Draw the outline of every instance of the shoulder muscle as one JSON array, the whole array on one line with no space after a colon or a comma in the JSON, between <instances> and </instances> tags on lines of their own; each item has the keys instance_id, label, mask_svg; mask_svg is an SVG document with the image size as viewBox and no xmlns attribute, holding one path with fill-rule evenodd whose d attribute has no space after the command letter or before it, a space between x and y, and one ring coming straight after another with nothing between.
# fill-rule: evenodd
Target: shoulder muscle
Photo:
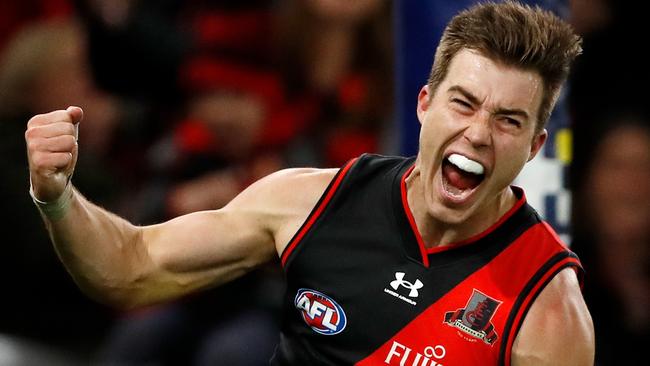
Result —
<instances>
[{"instance_id":1,"label":"shoulder muscle","mask_svg":"<svg viewBox=\"0 0 650 366\"><path fill-rule=\"evenodd\" d=\"M249 187L223 209L227 211L251 210L257 213L259 218L263 220L264 226L273 237L276 245L277 252L281 253L294 233L298 230L338 171L338 169L292 168L276 172L256 182Z\"/></svg>"},{"instance_id":2,"label":"shoulder muscle","mask_svg":"<svg viewBox=\"0 0 650 366\"><path fill-rule=\"evenodd\" d=\"M149 303L179 296L197 289L220 284L233 279L270 260L284 249L285 244L306 218L337 170L299 169L289 169L274 173L252 184L222 209L197 212L182 216L161 224L143 227L135 257L138 258L134 283L149 290L143 291L136 303Z\"/></svg>"},{"instance_id":3,"label":"shoulder muscle","mask_svg":"<svg viewBox=\"0 0 650 366\"><path fill-rule=\"evenodd\" d=\"M594 333L592 320L582 296L575 272L572 268L566 268L556 275L540 294L531 307L514 342L512 352L512 365L593 365L594 359Z\"/></svg>"}]
</instances>

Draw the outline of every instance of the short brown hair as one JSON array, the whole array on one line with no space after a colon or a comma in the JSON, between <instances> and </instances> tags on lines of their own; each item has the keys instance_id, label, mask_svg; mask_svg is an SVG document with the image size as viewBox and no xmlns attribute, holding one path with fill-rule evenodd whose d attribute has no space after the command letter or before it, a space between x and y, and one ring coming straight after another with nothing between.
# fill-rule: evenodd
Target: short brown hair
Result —
<instances>
[{"instance_id":1,"label":"short brown hair","mask_svg":"<svg viewBox=\"0 0 650 366\"><path fill-rule=\"evenodd\" d=\"M500 3L486 2L475 5L453 17L444 31L436 52L428 83L432 95L446 75L452 58L462 49L470 49L501 63L537 72L542 79L544 86L542 100L537 118L536 132L541 130L548 120L561 88L567 78L572 62L582 51L581 45L582 41L581 37L575 34L571 26L550 11L542 9L538 6L532 7L512 1L507 1Z\"/></svg>"}]
</instances>

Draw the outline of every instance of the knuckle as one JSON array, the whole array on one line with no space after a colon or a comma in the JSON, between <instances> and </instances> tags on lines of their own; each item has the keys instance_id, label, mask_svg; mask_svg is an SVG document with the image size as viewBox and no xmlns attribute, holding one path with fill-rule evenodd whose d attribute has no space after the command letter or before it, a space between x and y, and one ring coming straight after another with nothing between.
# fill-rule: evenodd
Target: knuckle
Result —
<instances>
[{"instance_id":1,"label":"knuckle","mask_svg":"<svg viewBox=\"0 0 650 366\"><path fill-rule=\"evenodd\" d=\"M38 114L29 119L28 124L28 126L36 126L43 123L44 122L46 122L47 116L48 115L42 114Z\"/></svg>"},{"instance_id":2,"label":"knuckle","mask_svg":"<svg viewBox=\"0 0 650 366\"><path fill-rule=\"evenodd\" d=\"M44 156L42 153L38 153L38 152L31 155L31 158L33 165L37 170L43 168L45 164L45 161Z\"/></svg>"},{"instance_id":3,"label":"knuckle","mask_svg":"<svg viewBox=\"0 0 650 366\"><path fill-rule=\"evenodd\" d=\"M66 153L62 154L59 154L58 158L59 158L60 165L66 165L70 163L72 159L72 154L70 153Z\"/></svg>"},{"instance_id":4,"label":"knuckle","mask_svg":"<svg viewBox=\"0 0 650 366\"><path fill-rule=\"evenodd\" d=\"M28 138L32 139L37 137L39 131L38 130L37 126L31 126L26 129L25 134L26 138Z\"/></svg>"},{"instance_id":5,"label":"knuckle","mask_svg":"<svg viewBox=\"0 0 650 366\"><path fill-rule=\"evenodd\" d=\"M32 138L32 139L27 140L27 147L29 151L34 152L38 151L40 146L40 144L38 141L38 140Z\"/></svg>"},{"instance_id":6,"label":"knuckle","mask_svg":"<svg viewBox=\"0 0 650 366\"><path fill-rule=\"evenodd\" d=\"M33 127L37 122L39 118L39 115L36 115L28 120L27 125L28 129Z\"/></svg>"},{"instance_id":7,"label":"knuckle","mask_svg":"<svg viewBox=\"0 0 650 366\"><path fill-rule=\"evenodd\" d=\"M75 134L75 126L71 123L66 123L66 133L70 135L74 138Z\"/></svg>"},{"instance_id":8,"label":"knuckle","mask_svg":"<svg viewBox=\"0 0 650 366\"><path fill-rule=\"evenodd\" d=\"M74 136L69 135L65 135L64 138L64 147L71 150L74 146L76 144L76 140L74 137Z\"/></svg>"},{"instance_id":9,"label":"knuckle","mask_svg":"<svg viewBox=\"0 0 650 366\"><path fill-rule=\"evenodd\" d=\"M39 138L41 134L42 136L42 131L40 127L38 126L30 126L25 132L25 138L31 140L33 140Z\"/></svg>"}]
</instances>

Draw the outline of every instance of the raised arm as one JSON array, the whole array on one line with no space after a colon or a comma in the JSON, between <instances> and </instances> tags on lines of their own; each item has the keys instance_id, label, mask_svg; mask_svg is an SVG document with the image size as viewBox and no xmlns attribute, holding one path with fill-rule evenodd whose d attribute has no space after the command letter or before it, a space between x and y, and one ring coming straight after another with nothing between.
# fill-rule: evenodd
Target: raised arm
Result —
<instances>
[{"instance_id":1,"label":"raised arm","mask_svg":"<svg viewBox=\"0 0 650 366\"><path fill-rule=\"evenodd\" d=\"M567 268L556 275L540 294L531 307L514 342L512 352L512 366L540 366L544 365L563 366L592 366L594 362L595 345L593 324L591 317L581 294L576 275L573 269Z\"/></svg>"},{"instance_id":2,"label":"raised arm","mask_svg":"<svg viewBox=\"0 0 650 366\"><path fill-rule=\"evenodd\" d=\"M277 172L253 184L222 209L189 214L158 225L139 227L91 203L70 185L70 179L77 157L75 127L82 118L82 110L73 106L66 110L35 116L29 121L26 136L33 196L39 207L59 257L77 283L88 295L101 301L123 307L131 307L163 301L181 296L195 290L220 284L240 276L259 265L270 260L282 250L292 235L306 217L335 172L330 170L296 169Z\"/></svg>"}]
</instances>

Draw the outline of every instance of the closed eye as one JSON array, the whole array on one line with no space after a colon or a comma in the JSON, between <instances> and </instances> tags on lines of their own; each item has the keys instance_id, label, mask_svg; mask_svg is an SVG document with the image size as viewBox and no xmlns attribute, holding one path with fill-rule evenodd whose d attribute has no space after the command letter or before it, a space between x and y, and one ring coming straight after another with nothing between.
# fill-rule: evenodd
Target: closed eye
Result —
<instances>
[{"instance_id":1,"label":"closed eye","mask_svg":"<svg viewBox=\"0 0 650 366\"><path fill-rule=\"evenodd\" d=\"M522 123L519 120L507 117L503 117L503 119L509 126L517 128L521 128L522 127Z\"/></svg>"},{"instance_id":2,"label":"closed eye","mask_svg":"<svg viewBox=\"0 0 650 366\"><path fill-rule=\"evenodd\" d=\"M451 102L463 108L467 109L471 109L472 107L472 105L468 102L462 99L456 98L452 98Z\"/></svg>"}]
</instances>

